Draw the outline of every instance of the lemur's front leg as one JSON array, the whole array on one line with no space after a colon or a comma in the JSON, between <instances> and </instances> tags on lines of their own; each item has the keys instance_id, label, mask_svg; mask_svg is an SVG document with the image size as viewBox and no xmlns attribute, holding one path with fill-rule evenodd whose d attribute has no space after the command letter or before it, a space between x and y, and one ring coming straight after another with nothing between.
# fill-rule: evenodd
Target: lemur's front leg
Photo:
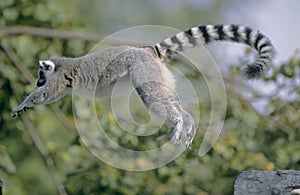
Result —
<instances>
[{"instance_id":1,"label":"lemur's front leg","mask_svg":"<svg viewBox=\"0 0 300 195\"><path fill-rule=\"evenodd\" d=\"M34 107L32 106L38 105L43 103L45 98L46 98L47 94L46 92L43 92L42 88L37 88L37 89L33 91L30 95L25 98L25 99L17 108L13 110L12 115L14 117L15 117L21 113L21 112L25 111L30 107Z\"/></svg>"},{"instance_id":2,"label":"lemur's front leg","mask_svg":"<svg viewBox=\"0 0 300 195\"><path fill-rule=\"evenodd\" d=\"M22 111L26 111L29 107L31 107L42 104L48 104L56 101L62 97L67 94L68 90L66 84L65 86L64 82L60 82L59 79L53 78L49 79L45 85L41 87L35 89L31 94L27 96L23 102L15 109L12 112L12 116L15 117L21 113Z\"/></svg>"}]
</instances>

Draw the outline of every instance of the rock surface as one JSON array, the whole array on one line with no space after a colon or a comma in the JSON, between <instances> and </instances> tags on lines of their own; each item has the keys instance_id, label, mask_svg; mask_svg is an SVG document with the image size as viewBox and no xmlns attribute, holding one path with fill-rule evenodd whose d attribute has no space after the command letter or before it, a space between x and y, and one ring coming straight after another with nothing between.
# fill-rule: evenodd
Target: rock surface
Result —
<instances>
[{"instance_id":1,"label":"rock surface","mask_svg":"<svg viewBox=\"0 0 300 195\"><path fill-rule=\"evenodd\" d=\"M235 182L234 189L234 195L296 195L300 194L300 171L290 170L266 171L262 171L252 170L250 171L245 171L241 173L238 177Z\"/></svg>"}]
</instances>

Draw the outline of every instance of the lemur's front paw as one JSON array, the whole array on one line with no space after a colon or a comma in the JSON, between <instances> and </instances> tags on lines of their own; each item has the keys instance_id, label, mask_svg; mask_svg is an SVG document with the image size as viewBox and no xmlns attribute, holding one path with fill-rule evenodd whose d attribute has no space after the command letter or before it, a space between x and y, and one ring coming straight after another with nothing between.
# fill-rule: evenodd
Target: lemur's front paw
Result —
<instances>
[{"instance_id":1,"label":"lemur's front paw","mask_svg":"<svg viewBox=\"0 0 300 195\"><path fill-rule=\"evenodd\" d=\"M20 113L24 111L24 112L29 108L27 107L23 107L19 108L18 106L18 108L12 111L12 117L15 117L20 115Z\"/></svg>"}]
</instances>

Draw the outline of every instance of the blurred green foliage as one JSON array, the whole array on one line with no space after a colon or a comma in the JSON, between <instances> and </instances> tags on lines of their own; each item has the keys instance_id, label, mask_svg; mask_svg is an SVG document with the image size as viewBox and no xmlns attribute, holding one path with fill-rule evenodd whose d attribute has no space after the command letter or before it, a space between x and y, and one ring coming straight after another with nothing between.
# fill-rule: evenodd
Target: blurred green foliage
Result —
<instances>
[{"instance_id":1,"label":"blurred green foliage","mask_svg":"<svg viewBox=\"0 0 300 195\"><path fill-rule=\"evenodd\" d=\"M226 79L227 91L227 108L225 124L221 135L211 151L203 157L198 156L198 152L204 132L198 131L192 149L187 151L174 161L165 166L154 170L143 172L132 172L117 169L95 159L81 142L77 134L73 129L72 109L71 98L66 96L62 101L46 106L39 106L25 113L42 143L54 161L54 166L68 194L197 194L201 195L212 194L232 194L234 180L241 171L249 169L269 170L282 169L300 169L300 136L298 132L300 126L299 75L300 60L297 51L292 58L280 67L274 69L271 74L263 82L275 85L276 93L271 96L251 92L251 99L246 99L239 90L234 89L232 81ZM23 35L5 37L1 38L0 63L0 171L0 178L4 180L4 194L50 194L57 194L56 185L45 159L24 122L24 118L11 119L11 110L17 106L25 96L31 92L35 86L34 81L28 79L9 55L7 49L13 49L21 63L35 78L38 67L38 59L45 59L52 56L79 56L87 53L94 43L78 40L64 40ZM91 1L87 6L85 1L55 0L57 1L0 0L0 30L12 25L25 25L65 30L86 32L97 30L95 26L106 27L99 32L107 33L126 27L124 22L121 27L117 25L125 19L117 20L111 12L121 11L120 16L127 9L112 10L113 6L118 6L117 1L102 1L102 13L94 14L88 11L88 6L100 6L96 1ZM160 7L152 2L136 1L138 7L148 12L159 13ZM113 129L119 128L115 121L111 120L110 113L103 113L100 118L104 128ZM210 112L209 104L210 98L200 103L201 113L201 119L209 118ZM171 13L177 13L178 7L174 6L174 10L170 10L162 23L172 26L175 20ZM261 115L249 101L263 101L266 109ZM188 20L190 16L196 14L197 9L192 7L184 7L185 11L182 17ZM136 24L137 17L132 13L128 18L128 26ZM121 134L122 144L130 144L132 137ZM207 12L200 16L207 22L213 22L213 17ZM152 146L158 146L158 140L154 138L147 143ZM160 16L151 18L150 23L159 24ZM216 3L216 12L222 9L220 3ZM279 97L281 93L289 94L284 98ZM104 17L112 17L109 24ZM148 14L137 14L146 17ZM194 14L188 15L188 11ZM201 76L195 76L200 80Z\"/></svg>"}]
</instances>

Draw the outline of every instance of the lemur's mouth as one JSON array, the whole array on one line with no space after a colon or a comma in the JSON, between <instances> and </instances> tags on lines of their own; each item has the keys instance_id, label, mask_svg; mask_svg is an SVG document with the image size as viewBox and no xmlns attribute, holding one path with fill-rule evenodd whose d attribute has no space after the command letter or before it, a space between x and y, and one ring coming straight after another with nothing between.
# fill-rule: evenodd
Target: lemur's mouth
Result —
<instances>
[{"instance_id":1,"label":"lemur's mouth","mask_svg":"<svg viewBox=\"0 0 300 195\"><path fill-rule=\"evenodd\" d=\"M37 82L37 87L39 87L43 86L46 82L46 80L44 79L39 79Z\"/></svg>"},{"instance_id":2,"label":"lemur's mouth","mask_svg":"<svg viewBox=\"0 0 300 195\"><path fill-rule=\"evenodd\" d=\"M46 82L45 75L43 71L40 71L38 72L39 78L37 82L37 87L39 87L43 86Z\"/></svg>"}]
</instances>

